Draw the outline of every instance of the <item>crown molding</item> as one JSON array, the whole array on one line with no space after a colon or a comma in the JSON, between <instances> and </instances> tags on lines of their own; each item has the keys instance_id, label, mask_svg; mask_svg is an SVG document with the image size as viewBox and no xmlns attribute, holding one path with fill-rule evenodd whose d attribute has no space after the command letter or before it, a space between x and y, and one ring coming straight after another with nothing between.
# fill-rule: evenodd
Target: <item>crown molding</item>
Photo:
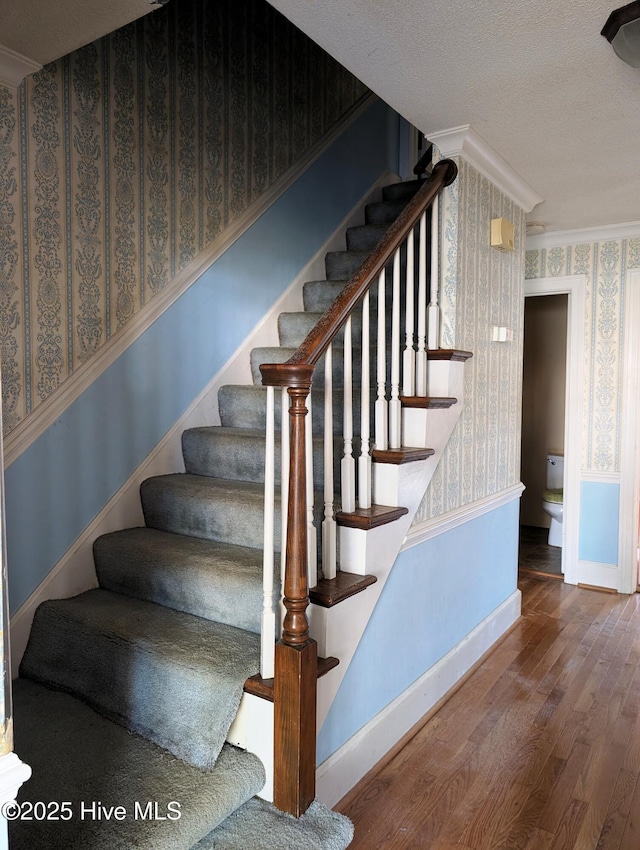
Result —
<instances>
[{"instance_id":1,"label":"crown molding","mask_svg":"<svg viewBox=\"0 0 640 850\"><path fill-rule=\"evenodd\" d=\"M545 249L570 245L601 242L610 240L614 241L635 238L640 238L640 221L636 221L596 227L552 232L526 237L526 250L532 250Z\"/></svg>"},{"instance_id":2,"label":"crown molding","mask_svg":"<svg viewBox=\"0 0 640 850\"><path fill-rule=\"evenodd\" d=\"M467 124L441 131L427 133L426 138L437 146L443 157L459 156L486 177L505 194L527 212L531 212L535 206L544 200L515 170Z\"/></svg>"},{"instance_id":3,"label":"crown molding","mask_svg":"<svg viewBox=\"0 0 640 850\"><path fill-rule=\"evenodd\" d=\"M24 78L30 74L35 73L41 69L42 65L27 57L20 54L5 46L0 44L0 84L11 89L16 89Z\"/></svg>"}]
</instances>

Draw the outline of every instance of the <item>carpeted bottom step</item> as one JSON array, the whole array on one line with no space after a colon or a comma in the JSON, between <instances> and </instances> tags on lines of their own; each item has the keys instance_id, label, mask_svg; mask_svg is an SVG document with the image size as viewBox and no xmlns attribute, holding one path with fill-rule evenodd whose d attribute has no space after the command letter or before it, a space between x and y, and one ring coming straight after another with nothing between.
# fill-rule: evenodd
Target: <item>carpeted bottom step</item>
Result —
<instances>
[{"instance_id":1,"label":"carpeted bottom step","mask_svg":"<svg viewBox=\"0 0 640 850\"><path fill-rule=\"evenodd\" d=\"M246 803L210 834L200 841L192 850L343 850L350 844L353 837L353 826L350 820L344 816L332 811L316 800L301 818L296 819L279 811L269 804L257 798L253 798Z\"/></svg>"},{"instance_id":2,"label":"carpeted bottom step","mask_svg":"<svg viewBox=\"0 0 640 850\"><path fill-rule=\"evenodd\" d=\"M28 643L20 669L21 676L76 695L108 717L172 752L197 767L212 769L241 701L244 681L259 670L259 637L253 633L96 588L70 599L43 602L37 609Z\"/></svg>"},{"instance_id":3,"label":"carpeted bottom step","mask_svg":"<svg viewBox=\"0 0 640 850\"><path fill-rule=\"evenodd\" d=\"M258 757L225 744L214 770L206 773L188 765L157 746L99 715L77 699L26 680L14 682L15 747L20 756L33 769L32 778L22 786L17 800L49 804L69 802L73 817L68 821L59 809L60 820L11 821L9 825L11 850L186 850L206 836L231 813L258 792L264 783L264 769ZM107 819L104 812L115 806L123 806L126 816L123 820ZM102 819L92 818L92 804L101 804ZM164 819L144 819L141 814L156 812ZM55 812L55 806L48 806L49 813Z\"/></svg>"}]
</instances>

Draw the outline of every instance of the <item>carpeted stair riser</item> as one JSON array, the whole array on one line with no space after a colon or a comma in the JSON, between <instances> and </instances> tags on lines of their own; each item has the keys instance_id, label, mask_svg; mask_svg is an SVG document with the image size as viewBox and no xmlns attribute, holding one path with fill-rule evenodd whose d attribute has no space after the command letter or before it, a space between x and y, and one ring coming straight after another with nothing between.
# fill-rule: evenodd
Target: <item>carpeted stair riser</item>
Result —
<instances>
[{"instance_id":1,"label":"carpeted stair riser","mask_svg":"<svg viewBox=\"0 0 640 850\"><path fill-rule=\"evenodd\" d=\"M327 280L338 280L349 279L360 267L369 255L369 251L335 251L327 253L325 257L325 265Z\"/></svg>"},{"instance_id":2,"label":"carpeted stair riser","mask_svg":"<svg viewBox=\"0 0 640 850\"><path fill-rule=\"evenodd\" d=\"M401 202L406 205L423 185L425 181L421 179L390 184L384 187L382 191L383 202Z\"/></svg>"},{"instance_id":3,"label":"carpeted stair riser","mask_svg":"<svg viewBox=\"0 0 640 850\"><path fill-rule=\"evenodd\" d=\"M281 313L278 320L279 337L281 346L285 348L297 348L316 325L322 314L306 312L298 312L294 313ZM361 349L362 329L362 310L354 311L351 325L352 347ZM374 313L370 318L369 331L370 345L374 348L377 344L378 333L377 322L377 317ZM344 343L344 328L335 336L333 344L336 355L342 357L342 347ZM385 322L386 338L390 339L392 324L392 314L390 310L385 313Z\"/></svg>"},{"instance_id":4,"label":"carpeted stair riser","mask_svg":"<svg viewBox=\"0 0 640 850\"><path fill-rule=\"evenodd\" d=\"M218 395L221 422L224 427L246 427L264 432L266 425L266 403L267 387L253 385L228 385L220 388ZM323 433L324 405L324 390L315 383L311 390L313 427L316 434ZM344 396L342 388L334 388L332 394L333 432L336 437L342 435L342 427ZM360 433L360 390L355 388L352 398L353 402L354 433ZM281 393L277 390L274 395L274 416L276 429L281 430ZM373 411L376 392L373 386L370 392L370 421L373 421Z\"/></svg>"},{"instance_id":5,"label":"carpeted stair riser","mask_svg":"<svg viewBox=\"0 0 640 850\"><path fill-rule=\"evenodd\" d=\"M263 550L164 532L156 529L142 527L122 530L101 536L94 542L94 558L98 580L103 589L159 604L173 609L259 634L261 629Z\"/></svg>"},{"instance_id":6,"label":"carpeted stair riser","mask_svg":"<svg viewBox=\"0 0 640 850\"><path fill-rule=\"evenodd\" d=\"M378 225L361 225L348 228L346 232L346 245L348 250L359 251L371 251L378 243L387 231L389 227L385 224Z\"/></svg>"},{"instance_id":7,"label":"carpeted stair riser","mask_svg":"<svg viewBox=\"0 0 640 850\"><path fill-rule=\"evenodd\" d=\"M184 474L172 474L148 479L141 484L141 501L147 526L165 531L256 548L263 548L263 526L264 486L250 482L227 480ZM275 549L280 552L280 494L277 486L275 492ZM321 520L322 498L315 500L316 521Z\"/></svg>"},{"instance_id":8,"label":"carpeted stair riser","mask_svg":"<svg viewBox=\"0 0 640 850\"><path fill-rule=\"evenodd\" d=\"M19 791L18 802L69 802L74 816L69 820L18 820L9 822L10 850L189 850L262 789L265 777L263 765L255 755L225 744L212 772L204 772L172 756L165 750L103 717L72 696L21 678L13 684L15 749L32 769L32 777ZM106 809L123 806L128 817L121 820L92 818L90 808L82 819L80 809L99 802ZM149 801L158 805L159 820L136 818L136 802L144 811ZM166 816L176 811L169 803L179 803L180 818L172 819Z\"/></svg>"},{"instance_id":9,"label":"carpeted stair riser","mask_svg":"<svg viewBox=\"0 0 640 850\"><path fill-rule=\"evenodd\" d=\"M367 204L365 208L365 224L370 225L386 224L389 225L395 220L405 207L407 203L401 202L395 202L383 201Z\"/></svg>"},{"instance_id":10,"label":"carpeted stair riser","mask_svg":"<svg viewBox=\"0 0 640 850\"><path fill-rule=\"evenodd\" d=\"M20 671L20 675L73 694L103 714L160 746L192 765L208 770L214 766L236 712L246 678L259 670L259 638L255 634L97 588L70 599L47 602L38 607Z\"/></svg>"},{"instance_id":11,"label":"carpeted stair riser","mask_svg":"<svg viewBox=\"0 0 640 850\"><path fill-rule=\"evenodd\" d=\"M184 474L170 474L147 479L141 483L141 500L146 525L155 529L260 549L263 544L263 519L264 489L262 485L245 481L235 481Z\"/></svg>"},{"instance_id":12,"label":"carpeted stair riser","mask_svg":"<svg viewBox=\"0 0 640 850\"><path fill-rule=\"evenodd\" d=\"M257 483L264 483L265 460L265 446L266 440L264 431L254 430L246 428L227 428L219 426L212 426L185 430L182 437L183 453L186 472L193 475L200 475L232 480L249 481ZM322 489L324 480L324 441L319 437L313 439L313 472L316 489ZM339 482L340 459L343 453L343 440L337 437L334 440L334 481ZM275 484L281 485L281 465L280 434L276 434L274 459L275 463Z\"/></svg>"}]
</instances>

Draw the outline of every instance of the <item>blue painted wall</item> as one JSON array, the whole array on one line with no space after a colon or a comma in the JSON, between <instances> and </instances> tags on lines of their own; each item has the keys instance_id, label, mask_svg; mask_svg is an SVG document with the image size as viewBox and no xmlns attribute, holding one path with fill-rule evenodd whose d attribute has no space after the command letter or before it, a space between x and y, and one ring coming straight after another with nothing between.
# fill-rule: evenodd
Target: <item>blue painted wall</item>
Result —
<instances>
[{"instance_id":1,"label":"blue painted wall","mask_svg":"<svg viewBox=\"0 0 640 850\"><path fill-rule=\"evenodd\" d=\"M619 507L620 489L617 483L582 481L581 487L579 550L579 559L589 561L608 564L618 564Z\"/></svg>"},{"instance_id":2,"label":"blue painted wall","mask_svg":"<svg viewBox=\"0 0 640 850\"><path fill-rule=\"evenodd\" d=\"M380 102L370 107L258 221L94 383L64 414L5 471L10 609L17 609L216 374L286 288L385 169L398 169L398 115Z\"/></svg>"},{"instance_id":3,"label":"blue painted wall","mask_svg":"<svg viewBox=\"0 0 640 850\"><path fill-rule=\"evenodd\" d=\"M391 573L319 735L316 761L321 763L454 647L516 590L519 529L519 500L515 500L433 539L401 553Z\"/></svg>"}]
</instances>

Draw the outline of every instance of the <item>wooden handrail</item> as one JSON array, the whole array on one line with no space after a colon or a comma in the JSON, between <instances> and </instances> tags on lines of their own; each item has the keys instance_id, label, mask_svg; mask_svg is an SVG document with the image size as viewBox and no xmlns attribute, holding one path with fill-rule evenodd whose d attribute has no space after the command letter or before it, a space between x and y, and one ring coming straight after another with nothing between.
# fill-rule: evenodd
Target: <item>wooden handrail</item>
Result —
<instances>
[{"instance_id":1,"label":"wooden handrail","mask_svg":"<svg viewBox=\"0 0 640 850\"><path fill-rule=\"evenodd\" d=\"M282 364L260 364L263 385L286 387L304 385L310 378L309 366L313 369L367 291L416 223L422 211L428 207L443 188L451 184L456 179L458 168L452 160L444 159L436 164L430 177L407 205L372 252L352 276L344 289L310 332L290 359Z\"/></svg>"},{"instance_id":2,"label":"wooden handrail","mask_svg":"<svg viewBox=\"0 0 640 850\"><path fill-rule=\"evenodd\" d=\"M280 544L286 555L283 602L285 610L281 638L276 644L274 686L274 802L277 807L297 817L303 814L315 797L317 646L310 637L306 610L310 601L307 568L307 542L305 422L308 411L306 404L310 392L314 368L359 303L423 214L443 188L455 180L458 168L452 160L442 160L436 164L431 175L387 231L376 247L353 275L338 297L286 363L260 365L263 385L285 387L290 398L289 418L290 437L287 539Z\"/></svg>"}]
</instances>

